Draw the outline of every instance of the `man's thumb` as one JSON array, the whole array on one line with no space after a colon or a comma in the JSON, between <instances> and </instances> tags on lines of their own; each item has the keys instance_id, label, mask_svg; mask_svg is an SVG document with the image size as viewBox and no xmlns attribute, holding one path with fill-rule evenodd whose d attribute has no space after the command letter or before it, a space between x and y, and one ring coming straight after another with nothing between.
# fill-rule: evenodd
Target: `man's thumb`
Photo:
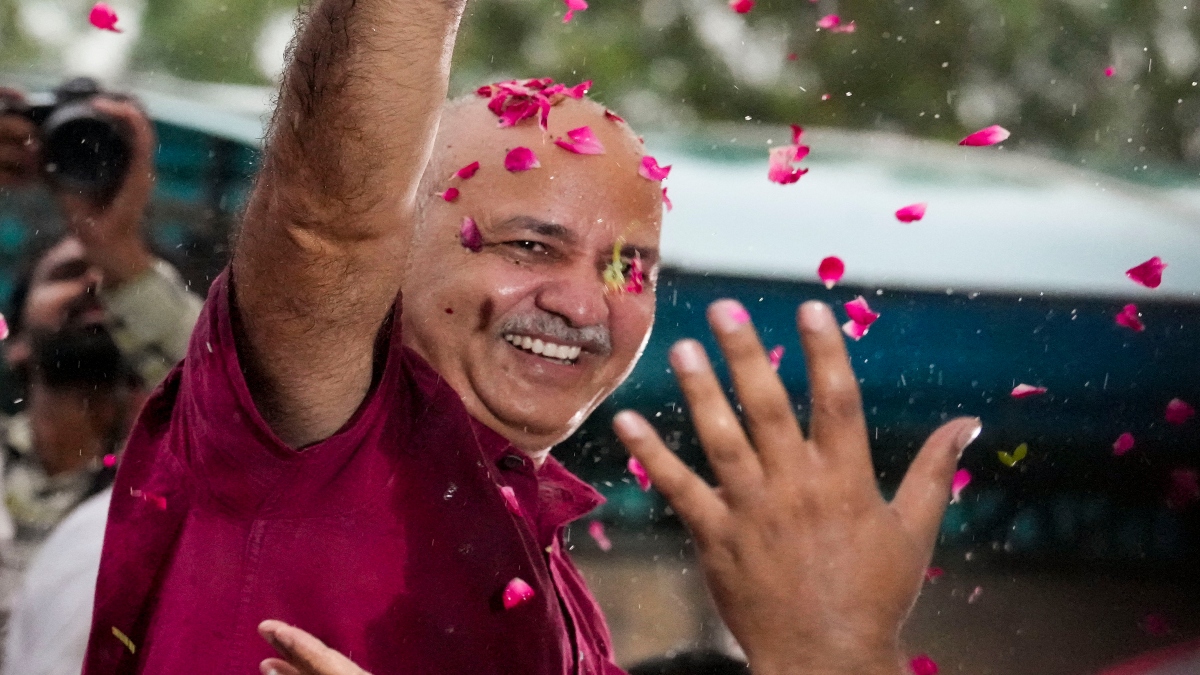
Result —
<instances>
[{"instance_id":1,"label":"man's thumb","mask_svg":"<svg viewBox=\"0 0 1200 675\"><path fill-rule=\"evenodd\" d=\"M977 438L982 429L981 421L977 418L958 418L943 425L930 435L910 467L892 503L908 530L931 549L950 497L951 487L958 461L966 447Z\"/></svg>"}]
</instances>

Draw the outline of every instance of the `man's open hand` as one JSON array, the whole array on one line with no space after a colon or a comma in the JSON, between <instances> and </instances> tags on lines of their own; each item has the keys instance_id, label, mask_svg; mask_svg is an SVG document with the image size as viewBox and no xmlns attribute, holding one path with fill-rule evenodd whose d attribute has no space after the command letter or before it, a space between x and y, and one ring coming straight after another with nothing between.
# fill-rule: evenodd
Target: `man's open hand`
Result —
<instances>
[{"instance_id":1,"label":"man's open hand","mask_svg":"<svg viewBox=\"0 0 1200 675\"><path fill-rule=\"evenodd\" d=\"M699 343L687 339L674 346L670 359L689 405L693 422L720 486L711 488L668 450L645 419L633 412L621 412L614 420L615 431L693 533L711 592L722 616L746 652L755 675L783 673L897 674L903 671L897 636L919 591L949 495L957 460L982 427L977 419L959 418L935 430L919 453L891 504L883 499L877 487L859 390L840 331L828 306L813 301L802 306L797 317L811 385L812 413L808 438L803 434L781 381L775 373L744 309L734 301L719 301L709 308L709 320L727 361L746 422L744 431Z\"/></svg>"},{"instance_id":2,"label":"man's open hand","mask_svg":"<svg viewBox=\"0 0 1200 675\"><path fill-rule=\"evenodd\" d=\"M279 621L269 620L261 623L258 629L260 634L283 658L268 658L260 664L261 675L370 675L338 652L328 647L321 641L307 632Z\"/></svg>"}]
</instances>

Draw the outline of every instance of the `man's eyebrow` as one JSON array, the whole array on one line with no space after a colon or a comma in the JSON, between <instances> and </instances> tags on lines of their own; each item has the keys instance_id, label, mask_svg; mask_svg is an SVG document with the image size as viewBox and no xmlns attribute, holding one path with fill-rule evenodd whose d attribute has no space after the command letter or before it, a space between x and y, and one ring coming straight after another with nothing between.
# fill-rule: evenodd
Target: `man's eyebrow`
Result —
<instances>
[{"instance_id":1,"label":"man's eyebrow","mask_svg":"<svg viewBox=\"0 0 1200 675\"><path fill-rule=\"evenodd\" d=\"M574 243L577 238L574 232L561 224L544 221L532 216L518 216L502 221L494 229L501 232L510 231L521 231L532 232L542 236L559 240L568 243Z\"/></svg>"},{"instance_id":2,"label":"man's eyebrow","mask_svg":"<svg viewBox=\"0 0 1200 675\"><path fill-rule=\"evenodd\" d=\"M645 264L652 266L658 263L660 254L658 247L627 245L622 249L622 254L626 256L630 256L637 253Z\"/></svg>"}]
</instances>

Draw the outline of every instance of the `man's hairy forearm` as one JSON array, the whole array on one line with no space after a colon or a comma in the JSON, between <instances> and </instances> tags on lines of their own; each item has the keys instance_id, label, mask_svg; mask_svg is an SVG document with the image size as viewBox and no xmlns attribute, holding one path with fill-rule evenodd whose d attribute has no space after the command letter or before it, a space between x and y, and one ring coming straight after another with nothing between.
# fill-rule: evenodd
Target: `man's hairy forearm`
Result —
<instances>
[{"instance_id":1,"label":"man's hairy forearm","mask_svg":"<svg viewBox=\"0 0 1200 675\"><path fill-rule=\"evenodd\" d=\"M265 199L273 216L303 228L324 229L329 237L355 239L376 234L379 227L396 227L411 211L414 195L430 149L447 86L450 57L464 0L320 0L309 9L293 46L267 143L263 174L256 198Z\"/></svg>"}]
</instances>

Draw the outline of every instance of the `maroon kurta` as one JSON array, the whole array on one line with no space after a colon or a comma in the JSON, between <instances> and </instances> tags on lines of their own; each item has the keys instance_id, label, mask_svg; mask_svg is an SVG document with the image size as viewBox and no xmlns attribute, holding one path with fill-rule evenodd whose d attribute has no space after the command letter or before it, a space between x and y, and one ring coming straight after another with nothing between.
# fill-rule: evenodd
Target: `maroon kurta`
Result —
<instances>
[{"instance_id":1,"label":"maroon kurta","mask_svg":"<svg viewBox=\"0 0 1200 675\"><path fill-rule=\"evenodd\" d=\"M417 354L401 345L399 321L390 323L386 362L381 377L351 420L334 437L298 452L281 443L256 412L239 366L231 327L227 273L215 280L186 357L146 405L129 442L117 479L106 532L85 674L200 675L250 673L273 651L255 632L260 620L277 618L308 630L376 675L613 674L611 640L599 609L561 545L563 525L591 511L602 498L551 458L538 470L502 437L472 419L453 390ZM530 602L506 611L499 598L514 576L527 581L537 594ZM498 488L514 487L521 514L511 512Z\"/></svg>"}]
</instances>

